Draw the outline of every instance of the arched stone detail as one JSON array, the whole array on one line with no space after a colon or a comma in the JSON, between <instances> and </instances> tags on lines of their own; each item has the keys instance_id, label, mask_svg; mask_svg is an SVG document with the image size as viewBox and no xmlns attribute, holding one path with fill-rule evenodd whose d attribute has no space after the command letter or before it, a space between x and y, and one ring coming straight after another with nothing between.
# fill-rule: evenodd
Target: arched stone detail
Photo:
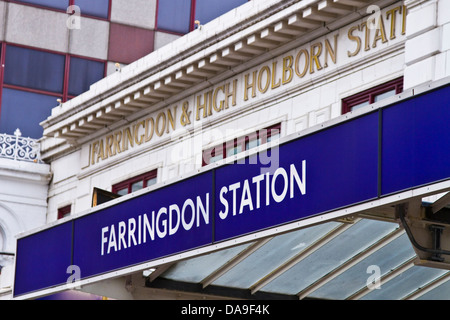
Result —
<instances>
[{"instance_id":1,"label":"arched stone detail","mask_svg":"<svg viewBox=\"0 0 450 320\"><path fill-rule=\"evenodd\" d=\"M0 252L15 252L15 245L16 235L23 231L24 229L23 225L18 216L11 208L4 204L0 202ZM0 256L0 261L2 258Z\"/></svg>"}]
</instances>

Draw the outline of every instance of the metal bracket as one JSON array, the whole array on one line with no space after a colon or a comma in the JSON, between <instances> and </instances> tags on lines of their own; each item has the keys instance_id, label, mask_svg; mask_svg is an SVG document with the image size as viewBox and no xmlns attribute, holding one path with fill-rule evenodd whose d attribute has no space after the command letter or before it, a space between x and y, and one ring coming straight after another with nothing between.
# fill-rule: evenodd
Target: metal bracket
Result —
<instances>
[{"instance_id":1,"label":"metal bracket","mask_svg":"<svg viewBox=\"0 0 450 320\"><path fill-rule=\"evenodd\" d=\"M407 223L405 218L407 210L407 205L403 203L403 204L396 205L396 215L400 220L413 246L419 250L426 252L432 255L430 260L439 262L444 260L440 255L450 255L450 251L441 249L441 236L442 232L445 228L444 226L436 225L431 225L430 229L433 233L433 248L427 248L420 245L415 239Z\"/></svg>"},{"instance_id":2,"label":"metal bracket","mask_svg":"<svg viewBox=\"0 0 450 320\"><path fill-rule=\"evenodd\" d=\"M436 225L430 225L429 229L431 230L432 234L432 238L433 248L434 252L430 258L430 260L434 261L443 262L445 259L441 257L442 252L441 251L441 237L442 233L445 228L444 226Z\"/></svg>"}]
</instances>

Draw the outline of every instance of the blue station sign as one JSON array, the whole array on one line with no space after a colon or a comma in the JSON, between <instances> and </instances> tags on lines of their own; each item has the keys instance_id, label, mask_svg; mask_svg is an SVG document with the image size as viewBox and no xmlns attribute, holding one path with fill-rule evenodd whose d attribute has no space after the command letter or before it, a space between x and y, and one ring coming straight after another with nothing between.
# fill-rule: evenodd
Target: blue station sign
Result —
<instances>
[{"instance_id":1,"label":"blue station sign","mask_svg":"<svg viewBox=\"0 0 450 320\"><path fill-rule=\"evenodd\" d=\"M298 138L287 140L277 146L231 163L207 169L193 176L133 197L115 201L113 205L103 206L89 214L80 216L18 239L14 293L14 297L65 284L68 278L67 267L77 265L83 279L96 276L238 237L288 223L302 220L420 186L450 179L450 125L450 85L445 86L398 102Z\"/></svg>"}]
</instances>

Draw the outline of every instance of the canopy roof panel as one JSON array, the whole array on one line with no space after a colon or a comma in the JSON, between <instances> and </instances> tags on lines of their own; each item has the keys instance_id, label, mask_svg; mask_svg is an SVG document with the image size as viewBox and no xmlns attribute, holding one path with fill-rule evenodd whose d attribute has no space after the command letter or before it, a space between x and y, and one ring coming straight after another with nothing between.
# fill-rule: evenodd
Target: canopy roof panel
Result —
<instances>
[{"instance_id":1,"label":"canopy roof panel","mask_svg":"<svg viewBox=\"0 0 450 320\"><path fill-rule=\"evenodd\" d=\"M243 291L248 291L249 296L273 298L320 299L342 300L347 299L376 300L427 299L444 299L448 297L450 273L445 270L414 265L416 255L409 239L404 231L397 223L368 219L358 219L353 222L331 222L298 230L212 253L173 264L162 273L153 286L152 281L147 281L147 286L191 292L196 292L192 288L200 289L197 293L206 293L209 285L212 293L220 288L224 297L233 298ZM195 285L190 288L187 284Z\"/></svg>"}]
</instances>

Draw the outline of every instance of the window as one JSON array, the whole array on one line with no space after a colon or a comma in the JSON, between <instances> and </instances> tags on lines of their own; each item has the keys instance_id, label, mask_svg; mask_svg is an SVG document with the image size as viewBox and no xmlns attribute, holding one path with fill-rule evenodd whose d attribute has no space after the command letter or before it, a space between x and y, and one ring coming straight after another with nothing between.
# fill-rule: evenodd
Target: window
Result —
<instances>
[{"instance_id":1,"label":"window","mask_svg":"<svg viewBox=\"0 0 450 320\"><path fill-rule=\"evenodd\" d=\"M158 1L157 18L157 28L178 33L187 33L191 30L191 26L193 22L191 20L191 1L187 0L162 0Z\"/></svg>"},{"instance_id":2,"label":"window","mask_svg":"<svg viewBox=\"0 0 450 320\"><path fill-rule=\"evenodd\" d=\"M194 20L200 20L201 24L205 24L217 17L247 2L249 0L165 0L158 0L157 19L157 29L176 33L185 34L194 29Z\"/></svg>"},{"instance_id":3,"label":"window","mask_svg":"<svg viewBox=\"0 0 450 320\"><path fill-rule=\"evenodd\" d=\"M276 125L272 126L248 135L231 140L224 143L215 147L207 149L203 151L203 166L223 159L227 157L232 156L244 151L254 148L258 146L274 140L279 139L280 133L281 123Z\"/></svg>"},{"instance_id":4,"label":"window","mask_svg":"<svg viewBox=\"0 0 450 320\"><path fill-rule=\"evenodd\" d=\"M376 102L394 95L401 93L403 90L403 77L399 78L391 81L376 87L357 94L347 98L343 99L342 104L342 112L343 114L348 112L357 110L357 109L362 107Z\"/></svg>"},{"instance_id":5,"label":"window","mask_svg":"<svg viewBox=\"0 0 450 320\"><path fill-rule=\"evenodd\" d=\"M58 209L58 215L57 219L61 219L70 215L71 211L71 205L68 205Z\"/></svg>"},{"instance_id":6,"label":"window","mask_svg":"<svg viewBox=\"0 0 450 320\"><path fill-rule=\"evenodd\" d=\"M157 171L156 169L149 172L135 177L119 183L112 186L112 192L121 195L125 195L147 187L152 185L156 183L157 177Z\"/></svg>"},{"instance_id":7,"label":"window","mask_svg":"<svg viewBox=\"0 0 450 320\"><path fill-rule=\"evenodd\" d=\"M195 20L200 20L201 24L205 24L212 20L229 11L247 2L249 0L229 0L225 1L221 0L195 0Z\"/></svg>"},{"instance_id":8,"label":"window","mask_svg":"<svg viewBox=\"0 0 450 320\"><path fill-rule=\"evenodd\" d=\"M70 60L69 83L68 86L68 95L73 97L78 95L84 92L89 90L90 85L98 81L104 77L105 71L105 63L98 61L84 59L76 57L71 57Z\"/></svg>"},{"instance_id":9,"label":"window","mask_svg":"<svg viewBox=\"0 0 450 320\"><path fill-rule=\"evenodd\" d=\"M79 6L82 15L86 15L108 19L109 15L110 7L110 0L75 0L73 4Z\"/></svg>"},{"instance_id":10,"label":"window","mask_svg":"<svg viewBox=\"0 0 450 320\"><path fill-rule=\"evenodd\" d=\"M0 114L0 132L13 135L15 130L18 128L20 129L23 137L39 138L42 137L43 129L39 124L51 114L51 109L57 106L56 97L37 93L7 88L3 88L2 94Z\"/></svg>"},{"instance_id":11,"label":"window","mask_svg":"<svg viewBox=\"0 0 450 320\"><path fill-rule=\"evenodd\" d=\"M64 55L9 45L6 48L4 79L4 83L17 86L58 93L62 93L63 89L64 72L65 64L65 57Z\"/></svg>"},{"instance_id":12,"label":"window","mask_svg":"<svg viewBox=\"0 0 450 320\"><path fill-rule=\"evenodd\" d=\"M105 62L76 57L28 48L8 45L6 49L5 68L4 83L10 85L56 93L63 93L63 96L76 96L88 90L90 85L98 81L104 77L105 71ZM66 60L70 60L68 92L64 92L64 83L66 72Z\"/></svg>"},{"instance_id":13,"label":"window","mask_svg":"<svg viewBox=\"0 0 450 320\"><path fill-rule=\"evenodd\" d=\"M9 134L13 134L18 127L24 136L36 139L42 137L43 130L39 123L46 119L51 113L51 109L58 105L57 99L65 101L88 90L91 85L104 77L106 62L74 56L67 54L62 54L23 46L0 43L0 65L5 65L0 70L0 132Z\"/></svg>"}]
</instances>

